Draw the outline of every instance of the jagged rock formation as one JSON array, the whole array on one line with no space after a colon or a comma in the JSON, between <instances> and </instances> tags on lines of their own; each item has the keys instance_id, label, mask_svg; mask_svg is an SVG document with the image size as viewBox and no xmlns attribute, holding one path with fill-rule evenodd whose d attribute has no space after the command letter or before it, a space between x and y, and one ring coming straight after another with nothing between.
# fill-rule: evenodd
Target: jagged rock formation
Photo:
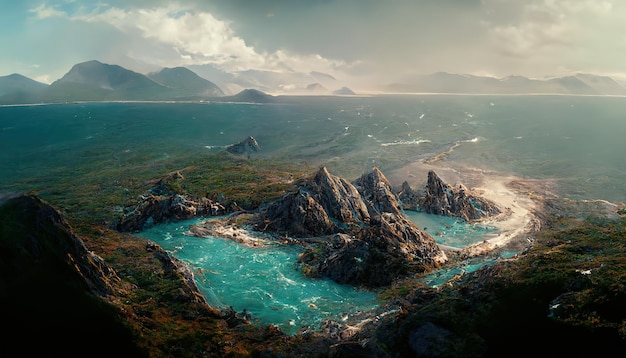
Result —
<instances>
[{"instance_id":1,"label":"jagged rock formation","mask_svg":"<svg viewBox=\"0 0 626 358\"><path fill-rule=\"evenodd\" d=\"M321 247L310 249L301 256L300 261L304 273L313 276L326 276L338 282L376 287L390 284L397 277L413 272L427 272L448 260L430 235L416 227L402 212L389 182L377 168L356 180L353 184L330 174L326 168L321 168L313 178L303 181L297 192L287 194L269 206L262 215L258 226L260 230L301 237L326 236Z\"/></svg>"},{"instance_id":2,"label":"jagged rock formation","mask_svg":"<svg viewBox=\"0 0 626 358\"><path fill-rule=\"evenodd\" d=\"M304 182L299 188L297 192L287 194L281 199L272 203L263 214L263 231L271 231L299 237L311 237L343 232L349 232L353 228L359 228L369 222L369 211L356 188L344 179L332 175L323 166L313 178Z\"/></svg>"},{"instance_id":3,"label":"jagged rock formation","mask_svg":"<svg viewBox=\"0 0 626 358\"><path fill-rule=\"evenodd\" d=\"M145 194L141 195L139 202L135 205L124 208L124 214L117 226L117 230L127 232L137 232L149 227L157 223L188 219L204 215L218 215L223 214L227 211L222 205L205 197L197 198L192 198L188 196L174 192L170 187L170 182L182 179L182 174L176 172L158 181L157 185L150 190Z\"/></svg>"},{"instance_id":4,"label":"jagged rock formation","mask_svg":"<svg viewBox=\"0 0 626 358\"><path fill-rule=\"evenodd\" d=\"M457 187L453 187L443 182L434 171L429 171L427 184L425 188L425 192L419 203L419 208L427 213L438 215L459 217L467 221L475 221L500 214L502 211L496 204L476 194L469 190L462 184Z\"/></svg>"},{"instance_id":5,"label":"jagged rock formation","mask_svg":"<svg viewBox=\"0 0 626 358\"><path fill-rule=\"evenodd\" d=\"M419 192L411 188L407 181L404 181L401 186L396 192L400 201L401 205L404 210L418 210L419 203L420 201L420 197Z\"/></svg>"},{"instance_id":6,"label":"jagged rock formation","mask_svg":"<svg viewBox=\"0 0 626 358\"><path fill-rule=\"evenodd\" d=\"M226 149L229 153L237 155L246 155L249 159L251 153L260 151L260 147L256 139L250 136L244 140L238 143L230 145Z\"/></svg>"}]
</instances>

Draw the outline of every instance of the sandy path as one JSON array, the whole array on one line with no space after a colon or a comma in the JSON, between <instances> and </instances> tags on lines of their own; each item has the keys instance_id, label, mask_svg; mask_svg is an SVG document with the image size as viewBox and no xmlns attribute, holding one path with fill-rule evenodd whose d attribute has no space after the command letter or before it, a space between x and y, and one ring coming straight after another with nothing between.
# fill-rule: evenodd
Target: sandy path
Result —
<instances>
[{"instance_id":1,"label":"sandy path","mask_svg":"<svg viewBox=\"0 0 626 358\"><path fill-rule=\"evenodd\" d=\"M499 248L508 247L519 249L527 245L529 233L538 229L541 224L535 214L538 205L531 197L529 191L534 190L537 184L530 180L526 180L476 168L454 168L422 162L415 162L390 173L388 177L393 183L400 183L406 179L413 189L425 186L428 170L434 170L443 181L452 185L464 184L469 189L487 199L492 201L508 212L485 222L497 228L497 233L480 243L474 244L463 249L470 256L481 255ZM512 183L516 183L515 187L522 187L526 190L513 188Z\"/></svg>"},{"instance_id":2,"label":"sandy path","mask_svg":"<svg viewBox=\"0 0 626 358\"><path fill-rule=\"evenodd\" d=\"M530 197L519 192L509 187L508 184L518 179L511 177L485 177L483 182L478 187L472 188L476 191L481 193L483 197L494 202L500 206L508 210L507 214L501 217L494 218L488 222L498 229L498 233L493 237L488 238L482 243L476 244L467 248L469 254L479 254L516 243L526 245L528 233L537 230L539 226L539 222L534 213L536 209L536 204Z\"/></svg>"}]
</instances>

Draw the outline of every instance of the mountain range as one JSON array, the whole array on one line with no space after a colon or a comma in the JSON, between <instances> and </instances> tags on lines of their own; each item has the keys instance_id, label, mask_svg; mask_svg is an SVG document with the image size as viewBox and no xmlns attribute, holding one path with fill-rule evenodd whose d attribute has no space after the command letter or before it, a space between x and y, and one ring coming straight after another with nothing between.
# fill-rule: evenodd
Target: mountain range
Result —
<instances>
[{"instance_id":1,"label":"mountain range","mask_svg":"<svg viewBox=\"0 0 626 358\"><path fill-rule=\"evenodd\" d=\"M160 71L143 74L114 65L93 60L74 65L64 76L48 85L18 74L0 76L0 104L55 103L79 101L120 101L131 100L154 101L242 100L251 98L249 92L239 95L245 90L256 90L266 96L261 96L257 92L253 98L262 98L266 102L270 97L261 92L301 95L355 95L353 91L331 75L318 72L302 73L292 71L280 72L251 70L228 73L210 66L164 68ZM582 73L569 76L539 80L520 76L500 78L440 72L432 74L415 76L402 81L381 86L383 92L396 93L455 93L478 94L563 94L586 95L626 95L626 88L610 77ZM214 83L205 77L216 78ZM333 91L328 88L339 88Z\"/></svg>"},{"instance_id":2,"label":"mountain range","mask_svg":"<svg viewBox=\"0 0 626 358\"><path fill-rule=\"evenodd\" d=\"M415 93L451 93L496 94L564 94L587 95L626 95L626 89L611 77L580 73L568 76L545 79L532 79L521 76L511 76L498 79L493 77L438 72L432 74L416 76L407 80L387 85L382 89L386 92Z\"/></svg>"}]
</instances>

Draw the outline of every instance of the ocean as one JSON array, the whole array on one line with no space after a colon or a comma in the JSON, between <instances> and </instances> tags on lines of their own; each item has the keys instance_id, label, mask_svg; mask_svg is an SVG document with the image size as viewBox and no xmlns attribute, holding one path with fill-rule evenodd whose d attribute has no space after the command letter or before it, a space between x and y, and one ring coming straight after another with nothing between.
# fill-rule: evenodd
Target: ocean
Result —
<instances>
[{"instance_id":1,"label":"ocean","mask_svg":"<svg viewBox=\"0 0 626 358\"><path fill-rule=\"evenodd\" d=\"M0 107L0 191L40 191L44 198L55 189L49 187L62 175L89 176L103 166L111 168L139 168L163 161L187 160L203 153L223 150L227 146L253 135L261 147L260 157L311 166L326 165L331 173L352 180L376 166L397 186L406 180L414 189L424 185L427 176L414 165L439 155L434 167L462 173L466 171L515 177L545 183L556 196L580 200L604 200L612 202L626 202L626 162L622 156L626 149L626 98L552 95L378 95L346 97L286 97L267 104L206 102L196 103L77 103ZM315 282L300 276L294 266L297 253L280 249L250 252L236 244L218 239L198 239L183 235L186 222L157 226L142 234L189 263L199 273L196 281L214 305L231 305L238 310L246 309L265 323L274 323L291 333L303 325L317 325L325 318L340 317L344 312L370 308L377 302L372 292L362 292L328 282ZM470 227L458 223L423 217L432 233L442 244L462 246L489 234L490 227ZM243 287L252 288L247 296L241 293ZM236 282L229 290L227 282ZM277 294L277 286L286 296Z\"/></svg>"}]
</instances>

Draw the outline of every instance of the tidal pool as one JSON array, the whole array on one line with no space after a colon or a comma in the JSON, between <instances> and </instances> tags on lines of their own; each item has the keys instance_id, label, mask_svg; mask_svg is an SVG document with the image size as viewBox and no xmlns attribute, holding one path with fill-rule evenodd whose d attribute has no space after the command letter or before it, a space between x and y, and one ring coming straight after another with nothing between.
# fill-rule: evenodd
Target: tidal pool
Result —
<instances>
[{"instance_id":1,"label":"tidal pool","mask_svg":"<svg viewBox=\"0 0 626 358\"><path fill-rule=\"evenodd\" d=\"M294 334L304 325L316 330L325 319L341 320L347 314L376 308L380 303L374 292L359 290L347 285L341 285L327 279L312 279L303 275L297 268L298 253L302 250L295 246L287 246L249 247L226 239L214 238L200 238L184 235L190 226L203 220L193 219L180 222L157 225L144 231L139 235L156 243L177 258L189 264L194 272L197 284L210 305L217 308L226 308L231 306L238 312L245 310L260 324L275 324L288 334Z\"/></svg>"},{"instance_id":2,"label":"tidal pool","mask_svg":"<svg viewBox=\"0 0 626 358\"><path fill-rule=\"evenodd\" d=\"M275 324L288 334L295 334L302 326L317 330L325 319L342 320L350 313L374 309L381 304L375 292L357 289L348 285L341 285L326 279L312 279L303 275L297 265L298 256L302 249L298 246L271 245L256 247L249 247L233 241L214 237L201 238L185 235L189 227L205 219L198 218L179 222L156 225L144 231L139 235L156 243L179 259L189 264L194 272L198 287L210 305L216 308L232 308L238 312L247 312L252 316L252 320L262 325ZM459 248L484 240L485 236L495 232L495 228L482 224L468 224L459 219L406 211L407 217L434 237L439 244ZM481 259L475 262L468 262L460 266L437 271L423 278L423 282L432 286L441 284L460 272L470 272L494 261Z\"/></svg>"}]
</instances>

